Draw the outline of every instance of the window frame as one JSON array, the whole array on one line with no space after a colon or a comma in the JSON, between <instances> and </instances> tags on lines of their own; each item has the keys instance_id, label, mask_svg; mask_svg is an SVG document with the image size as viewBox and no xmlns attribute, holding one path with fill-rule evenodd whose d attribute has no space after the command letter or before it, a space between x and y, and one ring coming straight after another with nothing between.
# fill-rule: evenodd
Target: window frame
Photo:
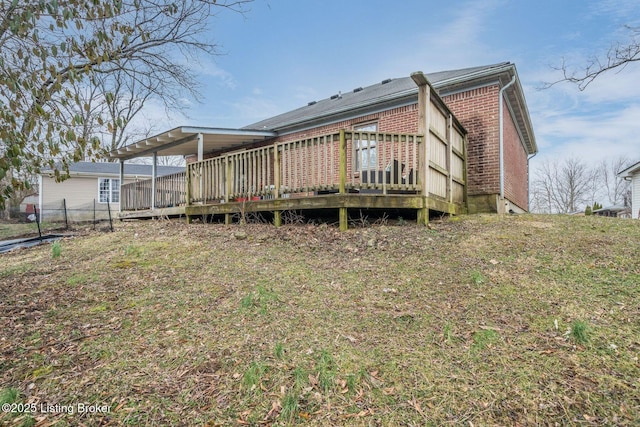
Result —
<instances>
[{"instance_id":1,"label":"window frame","mask_svg":"<svg viewBox=\"0 0 640 427\"><path fill-rule=\"evenodd\" d=\"M97 202L101 204L108 204L120 203L120 184L118 178L114 178L98 177L98 195ZM103 183L107 183L108 188L103 188Z\"/></svg>"},{"instance_id":2,"label":"window frame","mask_svg":"<svg viewBox=\"0 0 640 427\"><path fill-rule=\"evenodd\" d=\"M355 170L356 172L375 170L377 167L378 154L377 149L377 140L361 140L358 139L354 140L355 148ZM371 121L369 122L364 122L353 125L352 130L356 132L360 131L361 132L378 133L378 121ZM366 155L366 167L363 167L364 161ZM366 129L374 127L371 129Z\"/></svg>"}]
</instances>

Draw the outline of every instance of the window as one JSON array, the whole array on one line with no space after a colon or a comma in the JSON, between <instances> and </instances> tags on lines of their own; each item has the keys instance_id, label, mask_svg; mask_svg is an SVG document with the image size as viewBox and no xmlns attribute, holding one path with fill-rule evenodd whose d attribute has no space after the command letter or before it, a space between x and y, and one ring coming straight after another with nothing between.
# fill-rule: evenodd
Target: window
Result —
<instances>
[{"instance_id":1,"label":"window","mask_svg":"<svg viewBox=\"0 0 640 427\"><path fill-rule=\"evenodd\" d=\"M98 199L99 203L119 203L119 194L120 190L119 185L119 179L99 178L99 195Z\"/></svg>"},{"instance_id":2,"label":"window","mask_svg":"<svg viewBox=\"0 0 640 427\"><path fill-rule=\"evenodd\" d=\"M377 150L375 138L368 138L366 139L358 139L355 141L356 151L356 170L360 171L363 170L375 169L377 164ZM377 132L377 123L369 123L367 124L358 125L354 127L354 131L371 132Z\"/></svg>"}]
</instances>

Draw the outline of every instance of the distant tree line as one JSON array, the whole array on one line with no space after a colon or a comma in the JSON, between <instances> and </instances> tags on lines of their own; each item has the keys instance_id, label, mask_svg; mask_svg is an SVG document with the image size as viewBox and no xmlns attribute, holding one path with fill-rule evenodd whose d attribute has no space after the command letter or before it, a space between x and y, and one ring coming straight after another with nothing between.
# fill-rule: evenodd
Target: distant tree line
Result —
<instances>
[{"instance_id":1,"label":"distant tree line","mask_svg":"<svg viewBox=\"0 0 640 427\"><path fill-rule=\"evenodd\" d=\"M588 164L580 158L572 157L561 161L545 160L535 171L531 179L530 210L539 213L563 213L584 212L588 208L592 211L607 206L630 206L631 196L630 183L618 177L617 173L631 165L635 160L623 156L613 159L605 160L594 166Z\"/></svg>"}]
</instances>

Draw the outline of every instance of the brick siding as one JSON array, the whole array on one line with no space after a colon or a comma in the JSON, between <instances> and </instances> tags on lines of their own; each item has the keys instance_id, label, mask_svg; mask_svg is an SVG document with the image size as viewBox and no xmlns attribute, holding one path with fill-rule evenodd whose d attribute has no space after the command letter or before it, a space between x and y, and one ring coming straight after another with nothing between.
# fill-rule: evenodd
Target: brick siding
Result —
<instances>
[{"instance_id":1,"label":"brick siding","mask_svg":"<svg viewBox=\"0 0 640 427\"><path fill-rule=\"evenodd\" d=\"M468 196L495 194L500 194L499 139L499 107L498 100L500 87L496 84L446 96L442 98L468 132ZM504 131L505 197L523 209L528 211L527 155L505 102L503 110L504 122Z\"/></svg>"}]
</instances>

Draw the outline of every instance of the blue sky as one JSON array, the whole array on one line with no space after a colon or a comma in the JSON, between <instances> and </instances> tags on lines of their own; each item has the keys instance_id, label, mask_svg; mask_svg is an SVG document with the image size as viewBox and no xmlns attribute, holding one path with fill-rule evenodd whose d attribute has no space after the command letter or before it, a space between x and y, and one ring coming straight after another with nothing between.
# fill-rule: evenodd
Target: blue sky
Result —
<instances>
[{"instance_id":1,"label":"blue sky","mask_svg":"<svg viewBox=\"0 0 640 427\"><path fill-rule=\"evenodd\" d=\"M149 121L162 124L158 132L177 125L191 125L236 128L305 105L310 101L326 98L338 92L376 83L384 79L407 76L414 71L433 72L509 61L515 63L524 89L540 152L532 164L548 159L579 157L590 163L622 155L640 162L640 64L633 64L620 71L603 75L582 92L571 84L560 84L546 90L538 90L544 82L557 80L562 76L551 68L565 61L572 67L582 67L591 55L604 55L615 41L627 42L631 36L625 25L640 26L640 0L496 0L439 2L426 0L254 0L245 16L225 11L212 18L210 36L220 47L222 55L193 64L203 81L203 105L184 99L190 106L187 118L174 114L168 119L159 117L161 109L150 106L146 113Z\"/></svg>"}]
</instances>

